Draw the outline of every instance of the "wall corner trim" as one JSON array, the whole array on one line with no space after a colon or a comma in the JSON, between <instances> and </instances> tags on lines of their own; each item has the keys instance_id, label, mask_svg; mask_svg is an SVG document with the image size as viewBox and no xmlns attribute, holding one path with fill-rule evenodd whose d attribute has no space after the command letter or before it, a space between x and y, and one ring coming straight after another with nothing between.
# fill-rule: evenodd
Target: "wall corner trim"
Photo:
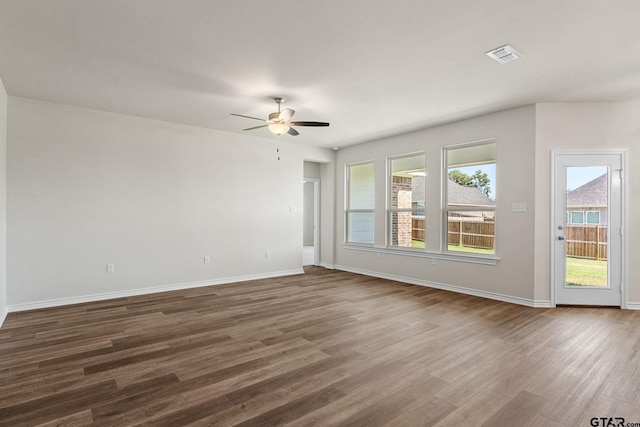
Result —
<instances>
[{"instance_id":1,"label":"wall corner trim","mask_svg":"<svg viewBox=\"0 0 640 427\"><path fill-rule=\"evenodd\" d=\"M167 285L114 292L66 298L11 305L7 306L7 312L17 312L45 308L49 308L67 305L99 301L111 299L143 295L171 291L210 286L243 282L247 281L304 274L303 268L297 269L233 277Z\"/></svg>"}]
</instances>

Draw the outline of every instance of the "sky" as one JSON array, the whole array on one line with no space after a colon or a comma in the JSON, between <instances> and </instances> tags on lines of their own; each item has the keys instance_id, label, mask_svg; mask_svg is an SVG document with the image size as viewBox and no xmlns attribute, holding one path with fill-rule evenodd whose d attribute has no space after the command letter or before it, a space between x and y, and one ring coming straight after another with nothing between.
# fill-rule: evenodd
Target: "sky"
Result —
<instances>
[{"instance_id":1,"label":"sky","mask_svg":"<svg viewBox=\"0 0 640 427\"><path fill-rule=\"evenodd\" d=\"M607 166L594 166L592 167L567 167L567 190L573 190L590 181L598 177L607 172Z\"/></svg>"},{"instance_id":2,"label":"sky","mask_svg":"<svg viewBox=\"0 0 640 427\"><path fill-rule=\"evenodd\" d=\"M496 167L495 163L493 164L477 165L473 166L461 167L456 167L449 170L459 170L464 173L470 176L474 174L477 170L481 170L482 172L486 173L490 180L489 186L491 191L489 195L491 199L496 199L496 190L495 186L496 180Z\"/></svg>"}]
</instances>

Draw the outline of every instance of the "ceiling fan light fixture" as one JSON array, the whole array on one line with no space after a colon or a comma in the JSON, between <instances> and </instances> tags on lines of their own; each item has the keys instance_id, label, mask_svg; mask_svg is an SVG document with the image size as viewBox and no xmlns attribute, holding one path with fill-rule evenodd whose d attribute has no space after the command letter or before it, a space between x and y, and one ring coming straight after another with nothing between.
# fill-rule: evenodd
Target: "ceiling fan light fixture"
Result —
<instances>
[{"instance_id":1,"label":"ceiling fan light fixture","mask_svg":"<svg viewBox=\"0 0 640 427\"><path fill-rule=\"evenodd\" d=\"M290 121L294 114L295 110L288 108L281 110L281 103L283 102L283 98L277 97L274 100L278 107L278 111L269 114L269 119L265 120L260 118L239 114L231 113L231 115L259 121L265 124L244 129L244 131L249 131L266 127L268 128L270 132L278 136L288 134L291 136L296 136L300 133L292 126L301 126L324 127L330 126L328 122L304 121Z\"/></svg>"},{"instance_id":2,"label":"ceiling fan light fixture","mask_svg":"<svg viewBox=\"0 0 640 427\"><path fill-rule=\"evenodd\" d=\"M274 134L279 136L284 134L288 132L290 128L291 127L287 125L282 123L272 123L268 125L268 129Z\"/></svg>"}]
</instances>

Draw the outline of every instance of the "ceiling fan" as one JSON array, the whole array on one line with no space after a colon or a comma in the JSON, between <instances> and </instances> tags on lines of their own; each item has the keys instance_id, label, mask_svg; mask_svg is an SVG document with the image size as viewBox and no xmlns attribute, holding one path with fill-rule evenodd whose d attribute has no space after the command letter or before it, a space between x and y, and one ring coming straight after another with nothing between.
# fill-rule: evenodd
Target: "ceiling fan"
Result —
<instances>
[{"instance_id":1,"label":"ceiling fan","mask_svg":"<svg viewBox=\"0 0 640 427\"><path fill-rule=\"evenodd\" d=\"M267 120L239 114L231 113L232 115L257 120L267 123L265 124L244 129L242 130L247 131L267 127L272 133L279 136L285 134L285 133L294 136L299 135L299 132L292 126L302 126L325 127L329 126L329 123L325 122L307 121L290 121L295 112L294 110L287 108L281 111L281 104L283 103L284 99L280 97L275 97L274 100L278 107L278 111L270 114Z\"/></svg>"}]
</instances>

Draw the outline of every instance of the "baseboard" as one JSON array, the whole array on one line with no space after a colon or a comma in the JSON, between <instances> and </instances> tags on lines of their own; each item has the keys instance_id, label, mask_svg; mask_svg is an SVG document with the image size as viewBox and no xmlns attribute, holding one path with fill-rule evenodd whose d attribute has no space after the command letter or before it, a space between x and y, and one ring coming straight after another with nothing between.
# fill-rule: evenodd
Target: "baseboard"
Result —
<instances>
[{"instance_id":1,"label":"baseboard","mask_svg":"<svg viewBox=\"0 0 640 427\"><path fill-rule=\"evenodd\" d=\"M529 307L536 308L555 308L555 307L551 302L550 300L532 300L532 305Z\"/></svg>"},{"instance_id":2,"label":"baseboard","mask_svg":"<svg viewBox=\"0 0 640 427\"><path fill-rule=\"evenodd\" d=\"M289 270L234 277L168 285L114 292L58 299L11 305L7 307L6 312L15 312L61 306L75 304L99 301L127 297L143 295L170 291L241 282L300 274L304 274L303 269Z\"/></svg>"},{"instance_id":3,"label":"baseboard","mask_svg":"<svg viewBox=\"0 0 640 427\"><path fill-rule=\"evenodd\" d=\"M631 310L640 310L640 302L628 302L626 306L626 309Z\"/></svg>"},{"instance_id":4,"label":"baseboard","mask_svg":"<svg viewBox=\"0 0 640 427\"><path fill-rule=\"evenodd\" d=\"M433 288L460 293L510 303L521 305L534 308L552 308L551 301L524 299L526 298L515 297L497 293L473 289L452 285L406 277L377 272L344 266L336 264L335 269L380 278L406 283Z\"/></svg>"}]
</instances>

